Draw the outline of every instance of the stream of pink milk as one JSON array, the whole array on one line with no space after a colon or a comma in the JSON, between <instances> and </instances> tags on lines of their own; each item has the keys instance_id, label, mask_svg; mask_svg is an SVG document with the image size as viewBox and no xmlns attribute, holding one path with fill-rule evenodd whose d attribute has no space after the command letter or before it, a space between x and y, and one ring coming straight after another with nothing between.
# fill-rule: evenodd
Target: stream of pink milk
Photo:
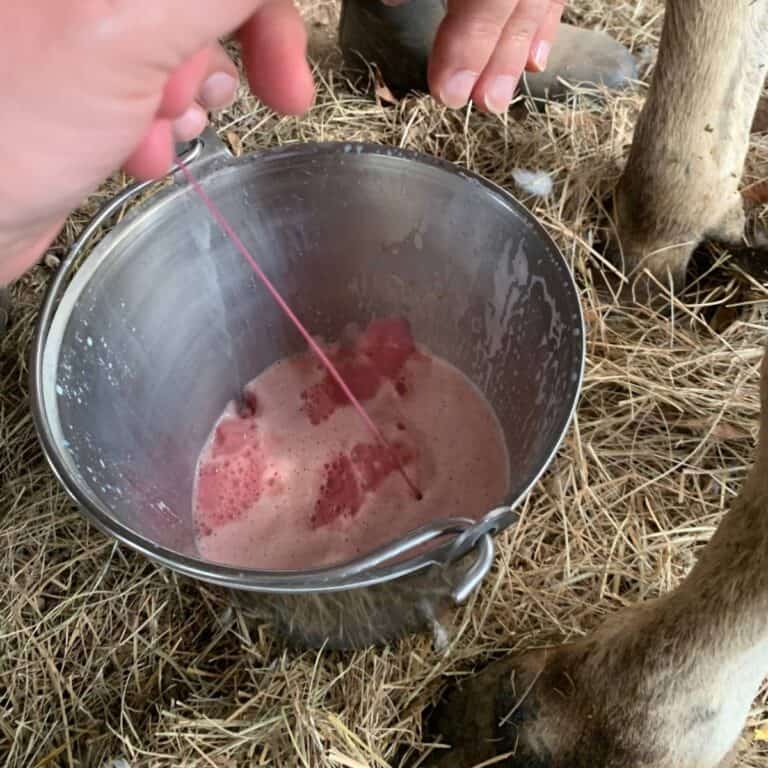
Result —
<instances>
[{"instance_id":1,"label":"stream of pink milk","mask_svg":"<svg viewBox=\"0 0 768 768\"><path fill-rule=\"evenodd\" d=\"M261 268L218 207L208 195L182 160L177 158L177 162L185 177L207 208L214 219L255 272L278 305L291 321L303 337L311 349L320 360L330 375L355 409L358 415L384 449L395 461L397 471L416 500L421 500L422 493L410 478L383 434L347 385L343 378L305 327Z\"/></svg>"},{"instance_id":2,"label":"stream of pink milk","mask_svg":"<svg viewBox=\"0 0 768 768\"><path fill-rule=\"evenodd\" d=\"M269 569L305 569L347 561L385 544L434 519L450 517L478 518L501 503L509 488L509 461L503 434L490 404L460 370L415 344L406 321L396 318L374 321L362 332L349 331L344 342L325 346L324 352L382 431L387 447L370 434L336 381L310 352L276 362L247 385L239 403L230 403L214 427L199 459L194 502L197 548L205 559L236 566ZM418 502L397 474L398 465L404 467L424 496Z\"/></svg>"}]
</instances>

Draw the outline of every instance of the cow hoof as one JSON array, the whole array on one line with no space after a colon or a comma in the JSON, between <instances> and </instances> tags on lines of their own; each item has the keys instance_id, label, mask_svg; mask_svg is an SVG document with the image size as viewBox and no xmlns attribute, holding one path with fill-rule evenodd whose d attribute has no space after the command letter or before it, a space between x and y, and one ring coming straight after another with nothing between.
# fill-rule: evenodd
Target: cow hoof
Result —
<instances>
[{"instance_id":1,"label":"cow hoof","mask_svg":"<svg viewBox=\"0 0 768 768\"><path fill-rule=\"evenodd\" d=\"M368 65L375 65L392 92L400 96L413 91L424 92L429 91L427 77L429 55L433 45L436 31L445 13L444 0L414 0L401 6L388 6L377 0L342 0L342 5L339 29L339 43L346 67L353 72L365 72Z\"/></svg>"},{"instance_id":2,"label":"cow hoof","mask_svg":"<svg viewBox=\"0 0 768 768\"><path fill-rule=\"evenodd\" d=\"M506 768L548 768L553 765L548 745L540 742L537 723L542 705L539 680L549 667L547 652L536 652L517 658L501 660L490 665L477 675L449 691L436 708L427 726L432 741L449 747L436 749L424 764L425 768L467 768L500 760Z\"/></svg>"},{"instance_id":3,"label":"cow hoof","mask_svg":"<svg viewBox=\"0 0 768 768\"><path fill-rule=\"evenodd\" d=\"M741 270L750 278L764 285L768 283L768 232L759 231L759 232L748 235L739 240L727 240L720 238L712 238L705 242L704 247L711 246L718 250L725 251L730 257L730 263Z\"/></svg>"},{"instance_id":4,"label":"cow hoof","mask_svg":"<svg viewBox=\"0 0 768 768\"><path fill-rule=\"evenodd\" d=\"M605 33L584 29L561 23L551 52L546 71L538 73L524 73L525 91L535 99L564 100L572 93L574 87L584 87L591 89L602 87L615 91L623 90L631 86L638 76L637 67L634 57L625 47Z\"/></svg>"},{"instance_id":5,"label":"cow hoof","mask_svg":"<svg viewBox=\"0 0 768 768\"><path fill-rule=\"evenodd\" d=\"M428 60L437 29L445 13L444 0L414 0L396 7L387 6L377 0L343 0L339 32L339 41L347 68L353 71L366 71L369 64L377 67L384 81L393 93L400 95L410 92L428 92ZM627 88L638 76L634 58L626 48L606 34L561 23L546 72L526 73L520 87L523 92L537 100L565 100L575 86L604 87L615 90Z\"/></svg>"},{"instance_id":6,"label":"cow hoof","mask_svg":"<svg viewBox=\"0 0 768 768\"><path fill-rule=\"evenodd\" d=\"M641 765L647 768L688 767L698 763L676 759L687 749L678 750L667 730L649 725L657 712L653 707L666 708L675 696L661 683L668 671L668 660L651 651L648 662L638 648L639 630L653 626L659 610L650 604L612 616L595 634L574 643L515 656L490 664L486 669L449 692L437 706L427 729L432 742L450 747L434 750L429 768L470 768L480 765L499 765L508 768L610 768ZM655 682L646 690L643 686L649 679ZM700 702L692 701L694 710Z\"/></svg>"}]
</instances>

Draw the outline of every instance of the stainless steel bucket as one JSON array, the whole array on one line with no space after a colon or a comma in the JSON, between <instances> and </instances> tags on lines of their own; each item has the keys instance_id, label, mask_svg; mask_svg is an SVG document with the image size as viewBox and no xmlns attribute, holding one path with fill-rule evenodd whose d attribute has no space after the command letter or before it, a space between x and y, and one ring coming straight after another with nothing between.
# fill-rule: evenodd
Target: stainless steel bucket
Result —
<instances>
[{"instance_id":1,"label":"stainless steel bucket","mask_svg":"<svg viewBox=\"0 0 768 768\"><path fill-rule=\"evenodd\" d=\"M535 218L503 190L452 164L407 151L365 144L299 144L234 159L210 130L186 149L185 160L263 266L314 332L334 339L348 322L395 314L407 317L418 340L465 371L493 404L507 438L512 470L510 493L497 510L467 509L463 519L441 520L361 559L320 570L269 572L228 567L200 559L194 544L191 496L196 459L214 420L245 383L278 358L302 350L304 344L179 173L172 174L170 184L133 186L104 208L83 233L53 281L40 315L32 368L32 409L44 451L59 480L89 520L123 543L177 572L224 587L239 604L297 644L349 647L387 641L404 633L423 629L476 588L493 561L492 533L515 523L514 506L548 466L570 422L581 384L584 355L583 321L577 292L565 261ZM98 236L129 199L141 194L147 197L99 241Z\"/></svg>"}]
</instances>

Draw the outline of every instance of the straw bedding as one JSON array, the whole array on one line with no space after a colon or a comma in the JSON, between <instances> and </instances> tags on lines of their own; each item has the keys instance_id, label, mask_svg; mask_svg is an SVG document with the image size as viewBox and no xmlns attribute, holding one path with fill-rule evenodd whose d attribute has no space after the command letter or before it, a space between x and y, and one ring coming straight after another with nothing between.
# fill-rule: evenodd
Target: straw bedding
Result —
<instances>
[{"instance_id":1,"label":"straw bedding","mask_svg":"<svg viewBox=\"0 0 768 768\"><path fill-rule=\"evenodd\" d=\"M246 93L216 123L235 153L305 139L364 139L420 149L466 165L519 194L556 239L579 281L588 327L588 366L577 418L553 467L523 505L519 527L499 537L496 564L483 587L436 636L410 637L391 647L348 654L288 651L264 628L251 627L209 589L180 578L119 547L86 524L65 497L41 458L28 408L27 359L37 307L55 264L98 205L126 181L116 176L73 215L45 262L15 286L12 324L0 347L0 766L86 766L91 768L280 766L382 768L425 753L420 716L451 677L466 674L494 653L580 637L609 613L673 588L687 572L733 497L751 459L758 416L757 370L766 331L765 288L719 253L684 295L673 297L672 315L625 309L595 290L603 264L595 245L604 234L603 198L619 175L646 86L595 105L586 99L536 112L518 105L506 119L443 111L424 96L390 104L383 90L377 100L343 80L334 49L336 7L326 0L303 4L310 22L319 89L318 103L305 119L281 119L268 112ZM572 20L613 32L641 58L645 81L653 66L661 19L660 1L585 0L569 12ZM738 765L764 766L768 750L760 729L768 726L768 688L754 704ZM768 173L768 137L756 132L744 185L757 192ZM546 171L555 185L550 198L530 198L515 185L514 174L518 169ZM752 216L762 217L766 209L756 204Z\"/></svg>"}]
</instances>

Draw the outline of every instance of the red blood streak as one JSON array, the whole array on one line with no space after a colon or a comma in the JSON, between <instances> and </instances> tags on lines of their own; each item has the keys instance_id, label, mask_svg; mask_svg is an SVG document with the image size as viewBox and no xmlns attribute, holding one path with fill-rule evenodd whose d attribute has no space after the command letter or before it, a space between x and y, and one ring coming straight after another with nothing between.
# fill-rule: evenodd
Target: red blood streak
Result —
<instances>
[{"instance_id":1,"label":"red blood streak","mask_svg":"<svg viewBox=\"0 0 768 768\"><path fill-rule=\"evenodd\" d=\"M238 413L243 418L254 417L258 412L258 400L256 394L250 390L244 389L241 401L238 405Z\"/></svg>"},{"instance_id":2,"label":"red blood streak","mask_svg":"<svg viewBox=\"0 0 768 768\"><path fill-rule=\"evenodd\" d=\"M403 318L389 318L372 321L360 339L359 344L360 350L370 358L381 376L392 379L397 377L406 361L415 351L415 347L408 323Z\"/></svg>"},{"instance_id":3,"label":"red blood streak","mask_svg":"<svg viewBox=\"0 0 768 768\"><path fill-rule=\"evenodd\" d=\"M302 405L302 410L307 416L313 425L318 425L330 417L336 409L336 405L331 390L328 379L325 379L320 382L308 388L301 393ZM330 384L336 384L331 381Z\"/></svg>"},{"instance_id":4,"label":"red blood streak","mask_svg":"<svg viewBox=\"0 0 768 768\"><path fill-rule=\"evenodd\" d=\"M357 357L340 361L337 365L337 369L355 396L361 400L368 400L374 397L378 391L381 382L381 378L376 368L365 358L358 356ZM332 395L335 403L341 405L348 405L348 399L336 382L332 381L333 386Z\"/></svg>"},{"instance_id":5,"label":"red blood streak","mask_svg":"<svg viewBox=\"0 0 768 768\"><path fill-rule=\"evenodd\" d=\"M331 523L342 515L353 516L359 511L362 501L362 496L349 457L344 454L340 454L329 464L325 465L324 472L324 480L320 490L320 495L315 504L314 511L310 519L311 527L317 528Z\"/></svg>"},{"instance_id":6,"label":"red blood streak","mask_svg":"<svg viewBox=\"0 0 768 768\"><path fill-rule=\"evenodd\" d=\"M329 356L337 370L355 397L362 402L369 400L377 394L383 379L395 380L399 375L406 361L416 350L408 325L404 320L396 318L373 321L368 328L356 341L352 348L343 350ZM316 425L329 418L338 407L349 406L349 400L336 381L330 374L326 374L320 382L306 389L301 395L303 403L302 408L312 423ZM394 385L401 396L405 396L405 384L399 379Z\"/></svg>"},{"instance_id":7,"label":"red blood streak","mask_svg":"<svg viewBox=\"0 0 768 768\"><path fill-rule=\"evenodd\" d=\"M199 469L197 481L197 518L200 525L212 531L226 523L240 519L246 514L250 506L259 500L263 489L264 459L256 445L251 445L239 451L237 455L230 458L209 461L202 463Z\"/></svg>"}]
</instances>

